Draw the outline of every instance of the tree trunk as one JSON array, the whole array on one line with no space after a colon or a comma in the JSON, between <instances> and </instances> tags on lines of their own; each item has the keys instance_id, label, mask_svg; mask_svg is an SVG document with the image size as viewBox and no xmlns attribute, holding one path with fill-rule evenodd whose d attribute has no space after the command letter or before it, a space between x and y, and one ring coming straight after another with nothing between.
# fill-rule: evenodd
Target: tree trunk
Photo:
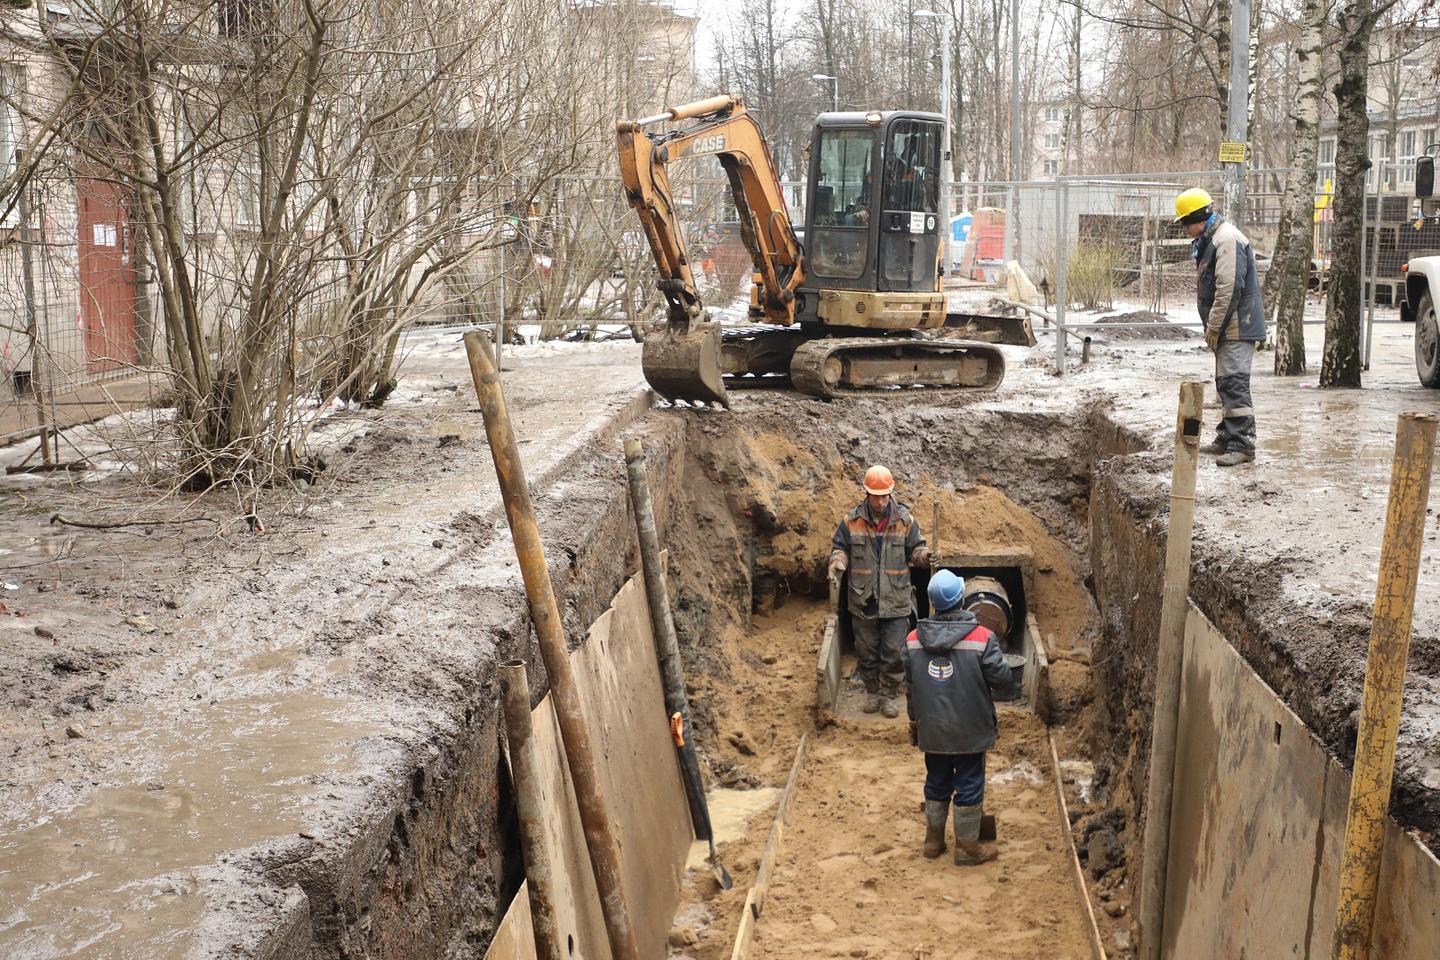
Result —
<instances>
[{"instance_id":1,"label":"tree trunk","mask_svg":"<svg viewBox=\"0 0 1440 960\"><path fill-rule=\"evenodd\" d=\"M1276 310L1274 373L1278 375L1302 375L1306 370L1303 318L1313 245L1314 184L1316 179L1322 72L1322 53L1326 10L1324 0L1305 0L1302 13L1302 36L1296 56L1298 84L1291 155L1277 248L1265 287L1266 317Z\"/></svg>"},{"instance_id":2,"label":"tree trunk","mask_svg":"<svg viewBox=\"0 0 1440 960\"><path fill-rule=\"evenodd\" d=\"M1342 9L1336 26L1343 41L1339 52L1340 78L1334 89L1337 105L1333 255L1327 304L1323 355L1319 386L1326 388L1357 388L1361 386L1361 360L1359 346L1361 323L1360 306L1363 272L1361 260L1366 179L1370 163L1367 155L1368 141L1367 94L1369 44L1374 22L1370 0L1350 0Z\"/></svg>"}]
</instances>

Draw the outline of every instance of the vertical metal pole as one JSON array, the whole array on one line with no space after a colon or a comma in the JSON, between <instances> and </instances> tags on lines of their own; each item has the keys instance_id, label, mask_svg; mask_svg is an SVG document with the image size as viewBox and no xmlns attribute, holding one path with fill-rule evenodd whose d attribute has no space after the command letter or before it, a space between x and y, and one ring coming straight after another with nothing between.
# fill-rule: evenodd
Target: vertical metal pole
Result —
<instances>
[{"instance_id":1,"label":"vertical metal pole","mask_svg":"<svg viewBox=\"0 0 1440 960\"><path fill-rule=\"evenodd\" d=\"M1057 375L1065 376L1067 338L1066 327L1067 286L1068 218L1068 181L1062 180L1056 184L1056 299L1055 303L1056 335L1055 360Z\"/></svg>"},{"instance_id":2,"label":"vertical metal pole","mask_svg":"<svg viewBox=\"0 0 1440 960\"><path fill-rule=\"evenodd\" d=\"M1022 157L1021 142L1020 101L1020 34L1019 23L1020 5L1019 0L1011 0L1010 10L1011 24L1010 130L1010 180L1015 183L1028 178L1021 174Z\"/></svg>"},{"instance_id":3,"label":"vertical metal pole","mask_svg":"<svg viewBox=\"0 0 1440 960\"><path fill-rule=\"evenodd\" d=\"M1227 109L1226 138L1229 142L1247 143L1249 121L1250 73L1251 0L1232 0L1232 14L1230 27L1231 55ZM1224 163L1225 213L1229 220L1243 230L1246 219L1245 196L1246 163L1243 159L1240 163Z\"/></svg>"},{"instance_id":4,"label":"vertical metal pole","mask_svg":"<svg viewBox=\"0 0 1440 960\"><path fill-rule=\"evenodd\" d=\"M661 668L667 715L681 717L682 731L689 730L688 701L677 635L675 630L666 577L660 559L661 552L643 449L639 439L625 439L624 448L631 501L635 516L642 571L646 587L651 621ZM703 782L691 739L676 747L680 754L681 769L695 835L699 840L712 840L713 836Z\"/></svg>"},{"instance_id":5,"label":"vertical metal pole","mask_svg":"<svg viewBox=\"0 0 1440 960\"><path fill-rule=\"evenodd\" d=\"M1383 219L1383 189L1377 192L1377 213L1374 230L1375 234L1368 262L1369 293L1365 319L1365 336L1362 358L1362 369L1368 371L1371 365L1373 338L1374 313L1377 296L1376 285L1380 247L1379 229ZM1386 167L1387 161L1382 158L1378 164L1378 179L1383 188L1387 172Z\"/></svg>"},{"instance_id":6,"label":"vertical metal pole","mask_svg":"<svg viewBox=\"0 0 1440 960\"><path fill-rule=\"evenodd\" d=\"M950 182L952 174L951 151L952 142L950 61L951 47L951 29L950 14L942 10L939 14L941 42L941 111L944 117L944 142L942 150L941 179L940 184L941 276L948 276L950 268L951 219L952 215L950 200Z\"/></svg>"},{"instance_id":7,"label":"vertical metal pole","mask_svg":"<svg viewBox=\"0 0 1440 960\"><path fill-rule=\"evenodd\" d=\"M832 107L835 112L839 112L840 108L840 101L838 89L838 76L832 78Z\"/></svg>"},{"instance_id":8,"label":"vertical metal pole","mask_svg":"<svg viewBox=\"0 0 1440 960\"><path fill-rule=\"evenodd\" d=\"M542 798L541 776L533 735L530 695L524 660L510 660L499 666L511 772L514 783L520 828L522 856L524 861L537 960L564 960L555 919L555 895L554 880L544 842L545 811Z\"/></svg>"},{"instance_id":9,"label":"vertical metal pole","mask_svg":"<svg viewBox=\"0 0 1440 960\"><path fill-rule=\"evenodd\" d=\"M31 390L36 409L40 451L44 465L51 466L58 457L58 440L55 445L55 459L51 454L51 431L58 428L55 423L46 424L45 390L42 386L41 368L42 353L37 312L32 249L35 239L32 216L29 178L23 182L18 198L20 225L22 280L26 314L26 331L31 358ZM17 150L14 157L17 170L23 168L25 151Z\"/></svg>"},{"instance_id":10,"label":"vertical metal pole","mask_svg":"<svg viewBox=\"0 0 1440 960\"><path fill-rule=\"evenodd\" d=\"M1161 613L1156 655L1156 677L1149 773L1146 799L1139 912L1140 934L1140 960L1159 960L1161 953L1172 808L1173 786L1189 584L1199 440L1204 394L1202 382L1183 382L1180 387L1171 486Z\"/></svg>"},{"instance_id":11,"label":"vertical metal pole","mask_svg":"<svg viewBox=\"0 0 1440 960\"><path fill-rule=\"evenodd\" d=\"M1367 229L1369 225L1368 213L1369 205L1369 186L1367 173L1367 178L1361 199L1362 227L1360 241L1361 282L1359 288L1357 306L1357 330L1363 338L1363 321L1366 299L1366 264L1368 264L1368 250ZM1357 346L1357 350L1363 350L1363 339ZM1377 209L1380 202L1377 196Z\"/></svg>"},{"instance_id":12,"label":"vertical metal pole","mask_svg":"<svg viewBox=\"0 0 1440 960\"><path fill-rule=\"evenodd\" d=\"M463 337L517 557L524 581L530 614L551 686L550 692L558 720L604 918L613 960L641 960L622 884L620 850L611 823L599 775L596 752L583 711L527 483L497 370L492 361L493 349L483 331L470 331Z\"/></svg>"},{"instance_id":13,"label":"vertical metal pole","mask_svg":"<svg viewBox=\"0 0 1440 960\"><path fill-rule=\"evenodd\" d=\"M502 369L502 346L506 336L506 318L507 306L505 280L505 248L506 244L502 242L498 248L499 266L498 286L499 306L497 325L497 333L494 348L494 364L497 370Z\"/></svg>"},{"instance_id":14,"label":"vertical metal pole","mask_svg":"<svg viewBox=\"0 0 1440 960\"><path fill-rule=\"evenodd\" d=\"M1403 412L1398 419L1392 474L1383 540L1341 867L1335 931L1332 946L1334 960L1365 960L1369 953L1394 762L1417 581L1431 480L1437 422L1435 415Z\"/></svg>"}]
</instances>

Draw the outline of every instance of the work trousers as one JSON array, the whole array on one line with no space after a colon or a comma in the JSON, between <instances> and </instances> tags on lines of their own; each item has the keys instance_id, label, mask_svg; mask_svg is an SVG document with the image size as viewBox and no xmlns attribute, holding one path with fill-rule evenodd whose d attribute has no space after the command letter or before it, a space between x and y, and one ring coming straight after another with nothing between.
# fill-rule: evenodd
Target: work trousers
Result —
<instances>
[{"instance_id":1,"label":"work trousers","mask_svg":"<svg viewBox=\"0 0 1440 960\"><path fill-rule=\"evenodd\" d=\"M859 663L859 671L867 693L896 698L904 675L903 655L910 622L907 617L887 618L868 618L852 615L852 627Z\"/></svg>"},{"instance_id":2,"label":"work trousers","mask_svg":"<svg viewBox=\"0 0 1440 960\"><path fill-rule=\"evenodd\" d=\"M950 801L957 806L977 806L983 803L985 780L985 753L961 754L945 754L925 752L926 776L923 795L927 801Z\"/></svg>"},{"instance_id":3,"label":"work trousers","mask_svg":"<svg viewBox=\"0 0 1440 960\"><path fill-rule=\"evenodd\" d=\"M1221 340L1215 353L1215 377L1216 389L1222 408L1222 419L1217 427L1216 440L1229 452L1254 452L1256 439L1256 425L1251 395L1251 367L1256 344L1252 341L1238 340Z\"/></svg>"}]
</instances>

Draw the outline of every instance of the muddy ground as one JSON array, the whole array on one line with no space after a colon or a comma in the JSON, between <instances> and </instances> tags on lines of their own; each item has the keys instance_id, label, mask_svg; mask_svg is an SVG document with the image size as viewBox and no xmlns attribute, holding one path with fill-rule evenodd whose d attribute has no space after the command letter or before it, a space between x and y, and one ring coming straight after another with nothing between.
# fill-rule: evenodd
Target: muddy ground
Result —
<instances>
[{"instance_id":1,"label":"muddy ground","mask_svg":"<svg viewBox=\"0 0 1440 960\"><path fill-rule=\"evenodd\" d=\"M60 480L8 482L0 522L5 615L0 630L0 902L23 904L0 919L0 953L75 956L120 943L137 956L286 956L291 943L331 956L478 957L497 906L518 880L495 722L494 661L526 650L524 608L458 344L428 352L401 396L382 412L333 418L328 472L314 488L269 493L256 503L177 501L121 473L69 487ZM1009 350L1012 370L999 397L904 405L891 398L827 403L776 393L740 396L729 415L657 409L637 426L656 446L679 629L698 685L695 711L714 782L739 787L774 781L767 763L740 756L712 699L732 680L717 644L782 594L809 595L819 587L828 537L867 462L889 462L924 526L933 489L1004 492L1053 537L1087 595L1070 627L1056 627L1057 674L1072 673L1069 730L1096 754L1097 811L1121 810L1113 828L1133 845L1145 753L1155 626L1176 376L1206 374L1204 351L1185 341L1123 344L1097 339L1094 363L1060 382L1047 373L1043 351ZM1338 757L1349 759L1395 411L1434 402L1406 369L1400 332L1378 341L1373 391L1328 395L1257 374L1263 459L1243 472L1202 471L1192 597ZM610 420L629 407L640 376L632 347L591 345L516 361L507 381L572 638L601 610L628 570L623 482ZM1440 689L1440 550L1425 558L1397 776L1395 814L1422 833L1440 826L1436 725ZM93 520L157 520L206 515L219 521L87 531L47 523L54 512ZM984 512L941 517L941 544L989 529ZM764 716L748 716L739 732L761 746L772 736ZM1087 714L1087 663L1094 654L1094 708ZM255 511L266 531L252 533L242 517Z\"/></svg>"}]
</instances>

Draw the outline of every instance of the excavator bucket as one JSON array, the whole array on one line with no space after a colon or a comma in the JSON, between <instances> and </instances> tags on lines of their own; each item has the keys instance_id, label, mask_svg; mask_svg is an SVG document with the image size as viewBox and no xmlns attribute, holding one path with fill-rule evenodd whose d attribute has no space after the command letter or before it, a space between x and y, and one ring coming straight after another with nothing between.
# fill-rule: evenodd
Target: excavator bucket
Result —
<instances>
[{"instance_id":1,"label":"excavator bucket","mask_svg":"<svg viewBox=\"0 0 1440 960\"><path fill-rule=\"evenodd\" d=\"M685 327L661 321L647 329L642 351L642 367L646 379L660 396L671 401L681 400L691 403L714 403L729 408L729 401L722 375L719 324L711 322L692 323Z\"/></svg>"},{"instance_id":2,"label":"excavator bucket","mask_svg":"<svg viewBox=\"0 0 1440 960\"><path fill-rule=\"evenodd\" d=\"M951 312L946 314L945 327L957 330L965 339L983 342L1023 346L1035 346L1036 340L1029 317L992 314L980 314Z\"/></svg>"}]
</instances>

